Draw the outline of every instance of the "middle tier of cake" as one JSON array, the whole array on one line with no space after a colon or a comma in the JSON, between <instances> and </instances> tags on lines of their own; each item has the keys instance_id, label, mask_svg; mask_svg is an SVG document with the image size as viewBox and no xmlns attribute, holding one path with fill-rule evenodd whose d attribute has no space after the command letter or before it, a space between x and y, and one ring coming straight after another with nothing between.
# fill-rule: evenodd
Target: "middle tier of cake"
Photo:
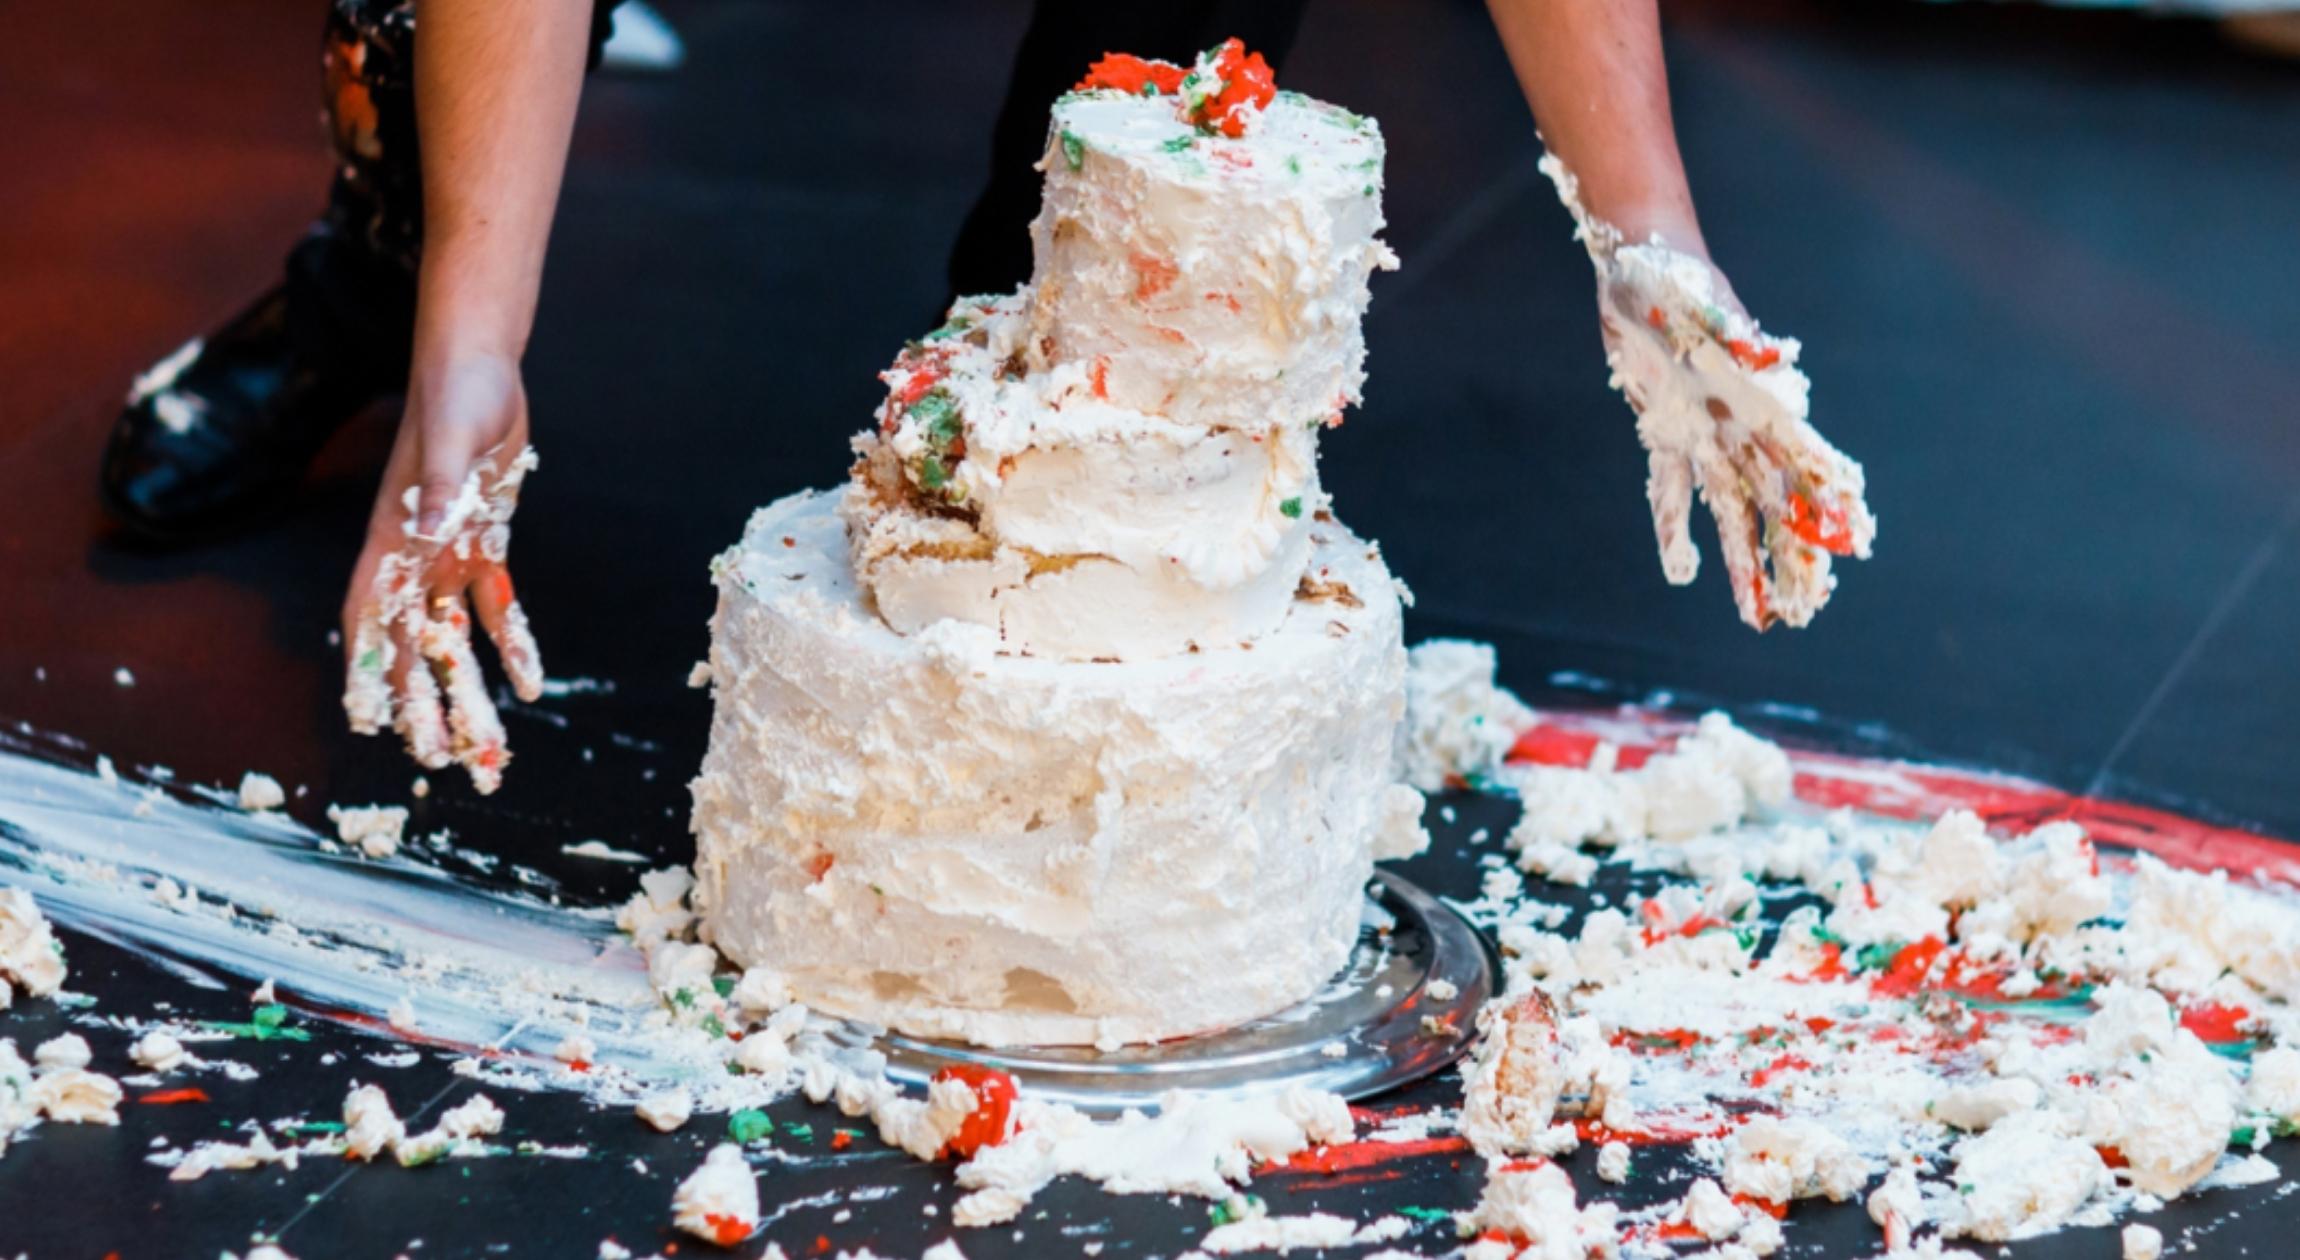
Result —
<instances>
[{"instance_id":1,"label":"middle tier of cake","mask_svg":"<svg viewBox=\"0 0 2300 1260\"><path fill-rule=\"evenodd\" d=\"M1080 368L1026 374L1017 365L1027 297L962 300L943 329L908 348L885 375L891 391L879 425L855 442L860 459L840 510L849 527L855 567L886 623L906 635L948 618L993 628L1006 652L1069 660L1140 660L1245 642L1272 631L1283 619L1310 561L1309 525L1326 504L1316 481L1316 423L1250 430L1182 423L1115 404Z\"/></svg>"},{"instance_id":2,"label":"middle tier of cake","mask_svg":"<svg viewBox=\"0 0 2300 1260\"><path fill-rule=\"evenodd\" d=\"M721 592L709 671L717 701L709 752L695 789L697 902L712 943L742 963L777 970L808 1005L922 1034L996 1043L1080 1044L1154 1040L1232 1025L1308 997L1347 960L1373 862L1424 844L1418 794L1391 781L1392 740L1404 706L1400 600L1377 551L1329 518L1305 521L1305 572L1272 631L1250 643L1116 665L1006 655L994 631L946 619L906 637L872 615L852 568L835 492L794 495L756 514L741 545L715 566Z\"/></svg>"}]
</instances>

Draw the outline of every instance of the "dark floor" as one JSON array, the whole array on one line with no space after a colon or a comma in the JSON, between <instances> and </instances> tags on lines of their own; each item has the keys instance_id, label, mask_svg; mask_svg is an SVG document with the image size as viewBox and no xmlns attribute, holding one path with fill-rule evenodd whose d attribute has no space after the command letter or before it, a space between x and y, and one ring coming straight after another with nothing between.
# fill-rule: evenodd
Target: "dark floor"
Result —
<instances>
[{"instance_id":1,"label":"dark floor","mask_svg":"<svg viewBox=\"0 0 2300 1260\"><path fill-rule=\"evenodd\" d=\"M1897 732L1914 748L2300 836L2300 361L2282 345L2300 325L2300 68L2238 53L2202 24L2028 9L1815 0L1671 5L1672 68L1683 142L1714 252L1767 326L1804 338L1820 427L1867 466L1881 540L1812 629L1755 636L1735 622L1714 549L1695 589L1664 586L1654 557L1628 411L1605 388L1586 263L1534 162L1535 138L1479 5L1319 0L1287 84L1379 116L1390 140L1389 233L1406 270L1376 283L1369 404L1327 442L1326 480L1351 525L1378 538L1420 597L1413 628L1499 640L1507 678L1531 691L1558 670L1751 705L1770 700ZM679 684L705 646L706 561L765 500L838 477L879 390L873 375L929 318L1022 15L1016 4L663 3L693 52L675 77L595 79L587 97L529 373L543 464L520 513L517 567L553 674L613 680L612 729L661 748L579 760L535 722L507 790L484 805L450 787L429 808L481 846L594 834L677 858L685 849L681 784L700 753L706 702ZM0 7L0 620L0 714L205 781L261 766L325 799L400 799L410 771L390 746L342 732L330 629L387 430L378 422L340 440L286 527L193 555L149 555L106 540L92 507L94 456L129 376L266 284L324 185L312 0L90 1ZM245 1237L251 1192L211 1185L152 1193L152 1206L196 1203L201 1246ZM390 1195L314 1223L303 1254L359 1255L396 1210ZM0 1250L12 1242L8 1184L30 1156L0 1162ZM478 1254L444 1225L425 1254ZM651 1225L669 1184L634 1192Z\"/></svg>"}]
</instances>

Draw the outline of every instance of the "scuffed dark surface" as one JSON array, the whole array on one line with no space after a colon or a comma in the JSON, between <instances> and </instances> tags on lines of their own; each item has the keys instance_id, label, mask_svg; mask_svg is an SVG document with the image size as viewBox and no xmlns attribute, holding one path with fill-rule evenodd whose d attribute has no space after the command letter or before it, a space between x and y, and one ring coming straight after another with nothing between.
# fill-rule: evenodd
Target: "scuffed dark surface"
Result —
<instances>
[{"instance_id":1,"label":"scuffed dark surface","mask_svg":"<svg viewBox=\"0 0 2300 1260\"><path fill-rule=\"evenodd\" d=\"M1660 582L1627 412L1605 388L1585 263L1533 162L1534 135L1478 5L1330 0L1313 6L1287 83L1380 117L1391 142L1390 235L1407 268L1376 283L1369 404L1327 442L1326 483L1421 597L1411 628L1499 641L1507 679L1533 693L1558 669L1750 707L1769 700L1896 732L1905 747L2300 835L2300 494L2300 372L2287 346L2300 274L2300 76L2223 46L2205 25L2033 10L1807 2L1671 6L1680 129L1713 247L1753 311L1806 342L1819 424L1868 468L1881 539L1811 631L1754 636L1735 623L1716 559L1689 592ZM561 860L558 846L588 837L682 861L685 780L698 760L708 704L682 685L711 605L703 567L758 503L839 476L894 348L929 322L1022 11L1013 5L665 3L693 55L670 79L597 78L589 91L529 372L544 463L521 512L515 562L553 674L615 683L510 719L519 759L501 796L483 802L440 775L420 821L565 876L574 895L621 897L631 870ZM265 284L323 189L313 5L263 0L160 6L97 0L0 13L0 123L15 142L0 228L0 715L214 783L260 767L324 801L405 800L412 770L391 745L342 732L329 631L387 430L373 423L342 438L283 528L188 556L141 553L107 540L94 521L94 457L129 376ZM268 1074L200 1106L131 1107L123 1130L48 1125L0 1163L0 1251L37 1257L210 1255L270 1230L307 1256L589 1256L609 1234L643 1254L666 1243L669 1192L719 1129L711 1117L668 1137L562 1096L504 1097L515 1136L592 1145L587 1161L501 1160L410 1170L317 1164L171 1186L141 1156L154 1133L186 1140L247 1116L333 1115L351 1075L384 1082L403 1109L469 1089L439 1062L386 1071L356 1057L384 1044L322 1027L311 1044L243 1048ZM791 1109L816 1135L763 1175L769 1203L829 1193L768 1231L795 1257L826 1245L910 1257L947 1232L948 1176L862 1142L832 1158L829 1114ZM1057 1186L1018 1225L963 1238L971 1256L1175 1255L1206 1228L1205 1207ZM1444 1152L1333 1178L1285 1175L1255 1186L1277 1211L1467 1207L1479 1181L1473 1161ZM71 939L77 984L108 1010L240 1015L240 995L196 991L94 941ZM2269 1186L2172 1209L2166 1229L2270 1200L2209 1237L2216 1254L2280 1255L2296 1211ZM1508 823L1507 803L1474 800L1416 876L1452 892L1475 883L1460 835ZM1874 1230L1850 1207L1795 1213L1796 1252L1870 1255ZM0 1014L0 1034L27 1045L55 1031L53 1006ZM2037 1257L2112 1255L2105 1231L2015 1248ZM1449 1227L1430 1224L1398 1245L1440 1252ZM1439 1081L1382 1107L1452 1096Z\"/></svg>"}]
</instances>

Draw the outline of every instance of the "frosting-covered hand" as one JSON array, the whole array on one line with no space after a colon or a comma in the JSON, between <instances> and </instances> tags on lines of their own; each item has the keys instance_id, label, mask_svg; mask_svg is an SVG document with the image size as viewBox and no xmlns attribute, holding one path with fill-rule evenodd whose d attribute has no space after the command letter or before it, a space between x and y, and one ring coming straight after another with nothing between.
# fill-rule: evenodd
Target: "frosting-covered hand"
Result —
<instances>
[{"instance_id":1,"label":"frosting-covered hand","mask_svg":"<svg viewBox=\"0 0 2300 1260\"><path fill-rule=\"evenodd\" d=\"M1700 559L1688 529L1692 498L1696 489L1714 517L1741 619L1754 628L1806 625L1833 591L1832 556L1869 557L1875 530L1860 465L1839 452L1807 421L1810 382L1796 366L1800 343L1762 333L1708 260L1653 241L1628 245L1618 230L1582 210L1572 174L1550 155L1541 164L1557 185L1597 270L1601 321L1613 380L1638 416L1638 435L1649 456L1648 492L1665 576L1674 585L1693 581Z\"/></svg>"},{"instance_id":2,"label":"frosting-covered hand","mask_svg":"<svg viewBox=\"0 0 2300 1260\"><path fill-rule=\"evenodd\" d=\"M344 705L353 730L368 734L393 726L417 762L434 769L460 763L483 794L498 788L509 756L505 733L477 662L470 633L474 613L489 635L514 692L527 701L540 697L543 679L538 651L506 566L511 519L522 482L538 459L526 442L526 407L515 366L450 369L450 385L431 406L411 409L385 478L343 612L347 660ZM457 457L489 440L477 458Z\"/></svg>"}]
</instances>

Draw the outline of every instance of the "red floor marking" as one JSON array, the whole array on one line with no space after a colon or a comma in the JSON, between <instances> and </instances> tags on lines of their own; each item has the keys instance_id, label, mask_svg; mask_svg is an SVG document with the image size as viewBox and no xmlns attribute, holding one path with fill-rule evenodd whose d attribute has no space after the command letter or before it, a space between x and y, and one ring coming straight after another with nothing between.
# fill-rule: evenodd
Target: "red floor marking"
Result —
<instances>
[{"instance_id":1,"label":"red floor marking","mask_svg":"<svg viewBox=\"0 0 2300 1260\"><path fill-rule=\"evenodd\" d=\"M1311 1173L1329 1175L1378 1167L1391 1162L1428 1155L1452 1153L1468 1149L1467 1139L1457 1136L1418 1139L1400 1142L1360 1141L1311 1148L1265 1168L1265 1174Z\"/></svg>"},{"instance_id":2,"label":"red floor marking","mask_svg":"<svg viewBox=\"0 0 2300 1260\"><path fill-rule=\"evenodd\" d=\"M139 1096L135 1101L140 1104L165 1105L208 1102L211 1098L203 1089L193 1087L156 1091Z\"/></svg>"},{"instance_id":3,"label":"red floor marking","mask_svg":"<svg viewBox=\"0 0 2300 1260\"><path fill-rule=\"evenodd\" d=\"M2073 793L2007 774L1807 750L1790 750L1796 798L1821 809L1850 808L1895 819L1921 819L1966 807L1998 829L2025 830L2061 819L2079 823L2095 840L2152 854L2174 866L2221 871L2300 883L2300 847L2265 834L2202 822L2165 809ZM1600 740L1612 739L1622 748L1621 767L1631 768L1688 726L1681 718L1630 709L1549 712L1512 747L1512 762L1583 766ZM1624 737L1641 731L1642 744Z\"/></svg>"}]
</instances>

